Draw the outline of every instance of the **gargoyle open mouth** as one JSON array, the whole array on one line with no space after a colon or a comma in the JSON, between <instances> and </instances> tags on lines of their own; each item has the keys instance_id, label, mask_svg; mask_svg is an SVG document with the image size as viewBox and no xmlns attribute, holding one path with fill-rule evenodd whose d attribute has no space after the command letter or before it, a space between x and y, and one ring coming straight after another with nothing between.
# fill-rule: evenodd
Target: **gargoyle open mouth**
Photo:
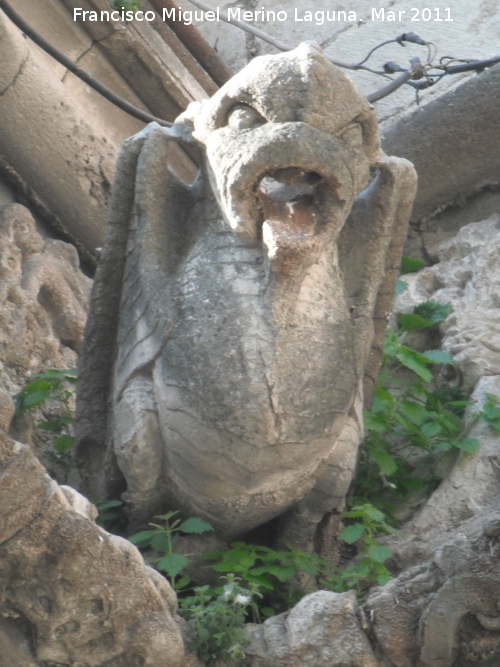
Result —
<instances>
[{"instance_id":1,"label":"gargoyle open mouth","mask_svg":"<svg viewBox=\"0 0 500 667\"><path fill-rule=\"evenodd\" d=\"M258 199L262 216L262 239L268 250L268 256L276 270L290 276L299 264L303 264L306 257L319 248L316 236L318 220L318 211L324 191L325 180L317 171L307 171L299 167L287 167L268 170L257 182L255 193Z\"/></svg>"},{"instance_id":2,"label":"gargoyle open mouth","mask_svg":"<svg viewBox=\"0 0 500 667\"><path fill-rule=\"evenodd\" d=\"M260 181L259 188L261 192L277 202L289 203L314 197L316 187L322 178L316 171L306 171L297 167L285 167L287 168L276 169L268 171Z\"/></svg>"}]
</instances>

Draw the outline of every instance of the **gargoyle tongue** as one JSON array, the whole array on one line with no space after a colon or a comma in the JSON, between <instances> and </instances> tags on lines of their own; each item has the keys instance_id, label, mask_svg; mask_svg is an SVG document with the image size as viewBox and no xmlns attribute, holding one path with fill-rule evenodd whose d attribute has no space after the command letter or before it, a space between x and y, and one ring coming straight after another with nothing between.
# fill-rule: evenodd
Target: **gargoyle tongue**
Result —
<instances>
[{"instance_id":1,"label":"gargoyle tongue","mask_svg":"<svg viewBox=\"0 0 500 667\"><path fill-rule=\"evenodd\" d=\"M307 172L298 168L291 167L268 172L260 181L257 194L261 203L264 221L262 229L263 241L268 249L268 255L275 271L287 275L293 275L300 266L308 265L307 256L312 255L319 246L318 240L315 234L316 218L314 207L315 188L322 177L315 172Z\"/></svg>"}]
</instances>

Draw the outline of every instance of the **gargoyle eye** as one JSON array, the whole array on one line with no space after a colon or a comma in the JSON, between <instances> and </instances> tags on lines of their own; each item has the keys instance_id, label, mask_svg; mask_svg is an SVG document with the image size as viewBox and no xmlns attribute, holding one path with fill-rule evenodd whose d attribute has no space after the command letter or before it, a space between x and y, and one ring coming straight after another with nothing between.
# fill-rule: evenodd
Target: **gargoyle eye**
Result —
<instances>
[{"instance_id":1,"label":"gargoyle eye","mask_svg":"<svg viewBox=\"0 0 500 667\"><path fill-rule=\"evenodd\" d=\"M361 146L363 142L363 132L362 127L359 123L355 122L347 126L341 133L340 138L347 143L352 146Z\"/></svg>"},{"instance_id":2,"label":"gargoyle eye","mask_svg":"<svg viewBox=\"0 0 500 667\"><path fill-rule=\"evenodd\" d=\"M257 111L250 106L245 104L238 104L232 108L228 114L227 121L228 126L234 129L249 129L264 124L266 121Z\"/></svg>"}]
</instances>

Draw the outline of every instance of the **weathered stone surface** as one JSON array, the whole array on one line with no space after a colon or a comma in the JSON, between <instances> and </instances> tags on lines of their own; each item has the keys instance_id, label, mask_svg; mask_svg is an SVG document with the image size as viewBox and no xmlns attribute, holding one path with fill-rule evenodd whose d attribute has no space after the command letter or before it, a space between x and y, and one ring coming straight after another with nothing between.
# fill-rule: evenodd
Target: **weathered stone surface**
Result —
<instances>
[{"instance_id":1,"label":"weathered stone surface","mask_svg":"<svg viewBox=\"0 0 500 667\"><path fill-rule=\"evenodd\" d=\"M497 111L500 100L500 64L478 76L470 77L457 87L400 120L383 133L382 144L385 151L409 159L415 166L419 179L419 186L412 214L412 222L422 221L419 226L430 236L435 227L434 221L426 222L425 217L451 205L461 205L478 192L492 190L498 194L500 187L500 120ZM455 208L454 217L459 217ZM482 219L477 217L467 221Z\"/></svg>"},{"instance_id":2,"label":"weathered stone surface","mask_svg":"<svg viewBox=\"0 0 500 667\"><path fill-rule=\"evenodd\" d=\"M36 230L35 222L27 209L16 203L0 209L0 427L7 430L13 411L13 404L10 396L20 390L33 374L52 368L71 368L76 365L77 355L82 340L91 282L80 270L77 252L74 247L63 242L43 238ZM42 453L42 449L37 449L45 464L50 465L49 459Z\"/></svg>"},{"instance_id":3,"label":"weathered stone surface","mask_svg":"<svg viewBox=\"0 0 500 667\"><path fill-rule=\"evenodd\" d=\"M388 659L390 665L398 667L468 667L475 665L494 667L500 660L499 616L500 580L497 551L500 532L500 518L497 499L494 504L478 511L474 517L463 523L453 532L442 535L440 540L427 555L428 559L408 569L383 587L374 589L364 604L365 616L381 656Z\"/></svg>"},{"instance_id":4,"label":"weathered stone surface","mask_svg":"<svg viewBox=\"0 0 500 667\"><path fill-rule=\"evenodd\" d=\"M395 561L399 569L404 569L429 558L437 547L464 523L498 501L500 494L500 483L499 438L498 433L481 420L471 426L469 437L478 439L479 445L478 449L474 454L461 453L450 472L416 515L402 526L402 532L408 537L404 541L394 540ZM486 392L500 397L500 376L483 377L476 387L471 397L473 405L468 408L468 420L482 408Z\"/></svg>"},{"instance_id":5,"label":"weathered stone surface","mask_svg":"<svg viewBox=\"0 0 500 667\"><path fill-rule=\"evenodd\" d=\"M414 171L408 162L382 154L372 109L344 74L325 60L316 46L304 45L292 53L257 59L221 89L210 101L190 106L171 131L152 127L123 144L109 233L94 288L91 313L82 352L77 411L79 450L91 495L103 497L123 489L135 520L145 519L167 505L204 516L226 537L245 531L289 510L290 539L310 540L323 513L341 508L353 474L361 432L362 380L372 344L376 347L370 369L373 377L415 186ZM207 156L200 178L189 188L167 166L172 141L193 145ZM372 166L379 173L366 190Z\"/></svg>"},{"instance_id":6,"label":"weathered stone surface","mask_svg":"<svg viewBox=\"0 0 500 667\"><path fill-rule=\"evenodd\" d=\"M75 243L86 260L96 261L106 225L114 167L120 142L129 135L140 130L144 124L109 102L23 35L2 12L0 16L0 61L4 64L0 73L0 153L37 200L43 203L45 221L52 229ZM166 120L173 120L189 102L212 94L217 87L171 30L159 18L153 23L135 21L131 23L75 20L73 10L77 7L84 11L110 11L108 0L13 0L12 7L41 35L85 70L124 99ZM178 147L174 161L185 177L193 176L197 169Z\"/></svg>"},{"instance_id":7,"label":"weathered stone surface","mask_svg":"<svg viewBox=\"0 0 500 667\"><path fill-rule=\"evenodd\" d=\"M72 489L60 487L48 477L27 446L0 435L0 616L0 657L11 656L14 661L8 667L19 664L28 667L50 664L101 667L112 665L155 667L160 664L172 667L197 666L197 659L185 651L182 636L183 621L176 616L177 603L175 594L165 579L145 565L137 549L128 541L107 533L94 524L95 508Z\"/></svg>"},{"instance_id":8,"label":"weathered stone surface","mask_svg":"<svg viewBox=\"0 0 500 667\"><path fill-rule=\"evenodd\" d=\"M443 337L441 347L452 354L456 367L460 374L459 381L465 389L471 391L483 376L500 375L500 318L497 285L500 281L498 266L498 256L500 252L500 215L496 212L486 220L469 224L462 228L456 236L442 244L437 251L439 263L403 278L409 287L395 302L395 314L412 311L415 305L429 299L452 304L454 312L439 326ZM425 338L419 343L425 347Z\"/></svg>"},{"instance_id":9,"label":"weathered stone surface","mask_svg":"<svg viewBox=\"0 0 500 667\"><path fill-rule=\"evenodd\" d=\"M379 667L379 662L375 657L367 637L361 628L356 613L356 595L352 592L340 594L327 591L319 591L305 597L289 611L269 619L262 624L249 626L247 633L250 642L245 649L246 657L240 664L245 667Z\"/></svg>"},{"instance_id":10,"label":"weathered stone surface","mask_svg":"<svg viewBox=\"0 0 500 667\"><path fill-rule=\"evenodd\" d=\"M441 244L437 250L438 263L414 274L403 276L409 287L396 301L394 315L404 312L411 312L417 304L429 299L452 304L453 310L446 320L439 325L442 348L452 354L457 374L455 381L468 392L473 389L472 398L475 404L468 409L468 419L480 409L487 393L500 396L500 350L498 306L498 255L500 251L500 215L495 213L486 220L466 225L452 238ZM426 559L447 532L457 530L461 523L494 501L500 493L500 481L498 453L498 434L483 422L473 424L469 436L479 439L480 447L475 454L462 453L451 471L423 507L402 530L412 538L396 547L398 566L404 568ZM431 344L428 331L411 333L412 342L424 350L436 346L436 340Z\"/></svg>"},{"instance_id":11,"label":"weathered stone surface","mask_svg":"<svg viewBox=\"0 0 500 667\"><path fill-rule=\"evenodd\" d=\"M0 151L14 168L37 192L51 210L65 222L67 232L80 241L94 260L96 247L100 245L106 217L118 141L111 137L104 125L97 118L91 124L92 111L88 111L88 118L74 103L60 79L64 72L52 70L53 61L25 38L2 12L0 16L0 58L10 66L0 73L0 111L3 121L0 127Z\"/></svg>"}]
</instances>

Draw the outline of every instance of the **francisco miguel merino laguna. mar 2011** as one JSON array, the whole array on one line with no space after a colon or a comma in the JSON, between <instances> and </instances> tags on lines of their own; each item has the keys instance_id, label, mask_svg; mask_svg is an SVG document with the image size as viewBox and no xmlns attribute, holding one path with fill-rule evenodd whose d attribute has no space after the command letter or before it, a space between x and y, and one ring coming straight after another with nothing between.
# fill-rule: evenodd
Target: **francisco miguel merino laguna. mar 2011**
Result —
<instances>
[{"instance_id":1,"label":"francisco miguel merino laguna. mar 2011","mask_svg":"<svg viewBox=\"0 0 500 667\"><path fill-rule=\"evenodd\" d=\"M268 10L263 7L255 10L245 10L238 7L230 7L225 10L225 16L229 22L234 21L274 23L282 23L288 20L292 20L296 22L313 22L317 25L321 25L326 22L343 22L356 23L359 19L355 11L336 10L322 10L312 11L295 8L293 12L282 10ZM73 13L73 21L79 20L95 22L99 21L128 22L135 20L141 22L145 21L150 22L157 20L158 16L154 11L128 10L92 11L74 8ZM186 10L178 8L163 9L162 16L162 21L175 21L190 25L203 22L217 22L222 20L219 6L210 11L196 10Z\"/></svg>"},{"instance_id":2,"label":"francisco miguel merino laguna. mar 2011","mask_svg":"<svg viewBox=\"0 0 500 667\"><path fill-rule=\"evenodd\" d=\"M408 10L395 10L382 7L372 8L368 19L352 10L303 10L295 7L292 12L281 10L270 10L263 7L253 10L248 10L237 7L228 7L222 17L219 5L212 10L187 10L179 8L162 9L162 21L175 21L189 25L207 22L217 22L221 20L252 23L256 22L267 23L282 23L288 20L301 23L313 23L319 26L327 22L356 23L361 23L367 20L374 22L399 22L406 20L413 22L453 22L450 7L444 8L412 8ZM73 21L79 20L95 22L100 21L124 22L137 21L141 22L146 21L151 22L159 19L155 11L129 10L91 11L80 8L73 8Z\"/></svg>"}]
</instances>

